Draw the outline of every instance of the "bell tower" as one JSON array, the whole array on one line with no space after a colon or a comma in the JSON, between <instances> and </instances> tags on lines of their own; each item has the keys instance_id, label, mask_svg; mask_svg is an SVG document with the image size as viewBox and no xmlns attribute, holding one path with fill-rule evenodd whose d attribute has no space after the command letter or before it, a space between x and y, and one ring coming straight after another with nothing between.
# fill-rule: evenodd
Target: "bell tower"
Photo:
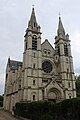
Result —
<instances>
[{"instance_id":1,"label":"bell tower","mask_svg":"<svg viewBox=\"0 0 80 120\"><path fill-rule=\"evenodd\" d=\"M35 12L34 8L32 8L32 11L30 19L28 23L28 27L26 31L24 42L24 46L23 61L23 79L22 77L23 81L22 85L23 87L23 100L26 101L35 101L33 100L37 101L42 99L42 95L41 86L42 80L41 65L42 61L41 63L42 59L40 58L42 58L41 45L41 36L40 27L37 23L36 19Z\"/></svg>"},{"instance_id":2,"label":"bell tower","mask_svg":"<svg viewBox=\"0 0 80 120\"><path fill-rule=\"evenodd\" d=\"M76 92L75 83L74 74L73 63L73 59L71 53L71 47L70 43L69 36L68 34L65 34L65 30L62 23L61 17L59 17L59 21L58 25L57 36L55 38L55 50L58 56L59 60L59 69L60 67L59 72L60 76L61 74L62 84L64 95L64 99L67 99L71 98L76 97Z\"/></svg>"}]
</instances>

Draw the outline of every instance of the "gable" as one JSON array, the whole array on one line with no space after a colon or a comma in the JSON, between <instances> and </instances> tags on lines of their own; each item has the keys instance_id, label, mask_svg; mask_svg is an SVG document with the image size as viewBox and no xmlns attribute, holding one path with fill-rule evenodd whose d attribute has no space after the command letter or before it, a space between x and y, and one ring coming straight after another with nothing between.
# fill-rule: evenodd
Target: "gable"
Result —
<instances>
[{"instance_id":1,"label":"gable","mask_svg":"<svg viewBox=\"0 0 80 120\"><path fill-rule=\"evenodd\" d=\"M55 50L54 49L47 39L41 44L41 48L43 53L46 52L51 52L49 53L54 54Z\"/></svg>"}]
</instances>

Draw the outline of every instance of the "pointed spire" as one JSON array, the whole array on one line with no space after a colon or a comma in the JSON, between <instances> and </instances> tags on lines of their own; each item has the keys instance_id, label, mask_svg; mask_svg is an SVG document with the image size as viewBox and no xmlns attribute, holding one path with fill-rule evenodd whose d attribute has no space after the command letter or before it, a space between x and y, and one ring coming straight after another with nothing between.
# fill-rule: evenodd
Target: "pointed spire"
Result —
<instances>
[{"instance_id":1,"label":"pointed spire","mask_svg":"<svg viewBox=\"0 0 80 120\"><path fill-rule=\"evenodd\" d=\"M9 64L10 62L10 57L9 55L8 62Z\"/></svg>"},{"instance_id":2,"label":"pointed spire","mask_svg":"<svg viewBox=\"0 0 80 120\"><path fill-rule=\"evenodd\" d=\"M31 27L33 31L36 31L38 27L38 25L36 19L34 7L33 6L32 11L29 23L28 22L28 27Z\"/></svg>"},{"instance_id":3,"label":"pointed spire","mask_svg":"<svg viewBox=\"0 0 80 120\"><path fill-rule=\"evenodd\" d=\"M10 57L9 55L8 62L9 67L10 65Z\"/></svg>"},{"instance_id":4,"label":"pointed spire","mask_svg":"<svg viewBox=\"0 0 80 120\"><path fill-rule=\"evenodd\" d=\"M59 16L59 21L57 33L59 37L60 33L61 35L65 35L65 31L61 20L60 13Z\"/></svg>"},{"instance_id":5,"label":"pointed spire","mask_svg":"<svg viewBox=\"0 0 80 120\"><path fill-rule=\"evenodd\" d=\"M35 22L36 24L36 20L34 7L32 9L31 19L30 17L30 22Z\"/></svg>"}]
</instances>

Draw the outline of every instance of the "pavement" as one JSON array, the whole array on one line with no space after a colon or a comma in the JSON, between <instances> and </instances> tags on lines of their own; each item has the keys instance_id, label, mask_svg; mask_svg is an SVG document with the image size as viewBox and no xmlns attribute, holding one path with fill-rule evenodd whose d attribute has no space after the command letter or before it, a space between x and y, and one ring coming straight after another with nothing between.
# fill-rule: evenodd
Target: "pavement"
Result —
<instances>
[{"instance_id":1,"label":"pavement","mask_svg":"<svg viewBox=\"0 0 80 120\"><path fill-rule=\"evenodd\" d=\"M14 117L16 116L10 115L12 114L8 112L3 110L3 108L0 108L0 120L21 120L21 119Z\"/></svg>"}]
</instances>

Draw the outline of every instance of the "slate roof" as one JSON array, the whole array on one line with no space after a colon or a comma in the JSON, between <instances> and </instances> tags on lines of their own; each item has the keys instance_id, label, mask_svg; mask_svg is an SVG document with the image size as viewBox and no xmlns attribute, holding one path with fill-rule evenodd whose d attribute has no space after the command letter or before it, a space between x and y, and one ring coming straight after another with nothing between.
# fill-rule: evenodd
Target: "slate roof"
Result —
<instances>
[{"instance_id":1,"label":"slate roof","mask_svg":"<svg viewBox=\"0 0 80 120\"><path fill-rule=\"evenodd\" d=\"M11 61L8 61L9 66L11 70L16 70L20 67L18 66L22 66L22 62L13 60L9 60Z\"/></svg>"}]
</instances>

